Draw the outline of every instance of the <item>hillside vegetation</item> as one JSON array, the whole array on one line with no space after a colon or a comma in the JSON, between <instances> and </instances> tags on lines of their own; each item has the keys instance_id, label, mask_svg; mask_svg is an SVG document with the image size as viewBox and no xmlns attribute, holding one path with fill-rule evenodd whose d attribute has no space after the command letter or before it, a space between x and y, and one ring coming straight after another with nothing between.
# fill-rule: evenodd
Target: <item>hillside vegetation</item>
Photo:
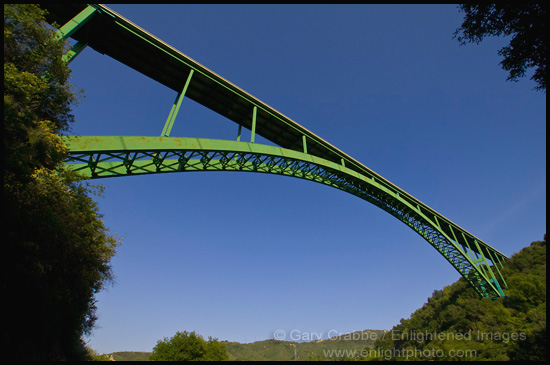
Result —
<instances>
[{"instance_id":1,"label":"hillside vegetation","mask_svg":"<svg viewBox=\"0 0 550 365\"><path fill-rule=\"evenodd\" d=\"M238 361L281 361L298 359L299 360L322 360L329 359L334 360L346 358L348 353L358 353L365 347L371 348L373 346L375 339L382 337L386 331L380 330L365 330L339 336L328 339L301 343L288 341L270 340L259 341L251 343L225 342L229 356L229 360ZM116 352L111 354L114 360L119 361L148 361L151 355L151 352Z\"/></svg>"},{"instance_id":2,"label":"hillside vegetation","mask_svg":"<svg viewBox=\"0 0 550 365\"><path fill-rule=\"evenodd\" d=\"M455 283L435 292L422 307L413 313L409 319L402 319L383 339L377 340L372 351L363 354L365 360L491 360L499 361L514 360L546 360L546 241L537 241L526 247L506 261L501 271L508 285L504 291L507 297L496 300L480 298L462 278Z\"/></svg>"},{"instance_id":3,"label":"hillside vegetation","mask_svg":"<svg viewBox=\"0 0 550 365\"><path fill-rule=\"evenodd\" d=\"M230 355L229 360L263 361L308 360L335 360L347 358L349 353L360 352L364 347L372 348L376 339L382 338L386 331L382 330L365 330L342 335L324 340L319 340L307 342L294 342L274 340L268 340L245 344L234 342L227 343L227 348Z\"/></svg>"},{"instance_id":4,"label":"hillside vegetation","mask_svg":"<svg viewBox=\"0 0 550 365\"><path fill-rule=\"evenodd\" d=\"M149 361L150 355L151 357L151 352L126 351L122 352L116 352L109 355L112 355L112 359L116 361Z\"/></svg>"}]
</instances>

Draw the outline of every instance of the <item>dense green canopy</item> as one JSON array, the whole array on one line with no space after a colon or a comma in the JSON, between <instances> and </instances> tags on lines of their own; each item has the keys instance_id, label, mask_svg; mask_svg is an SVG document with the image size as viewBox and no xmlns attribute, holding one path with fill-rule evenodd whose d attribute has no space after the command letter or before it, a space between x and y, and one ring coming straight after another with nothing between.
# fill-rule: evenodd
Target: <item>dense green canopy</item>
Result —
<instances>
[{"instance_id":1,"label":"dense green canopy","mask_svg":"<svg viewBox=\"0 0 550 365\"><path fill-rule=\"evenodd\" d=\"M4 113L3 144L4 186L3 193L3 239L5 270L3 289L9 320L4 323L3 347L5 358L21 360L72 360L85 359L87 355L82 336L91 332L96 319L94 294L112 279L110 260L115 253L118 240L108 234L95 203L90 196L100 190L79 181L79 177L63 169L63 158L67 150L60 138L61 134L69 129L74 117L70 113L79 96L69 83L70 70L62 59L67 42L54 39L55 30L44 22L44 12L35 4L4 4Z\"/></svg>"},{"instance_id":2,"label":"dense green canopy","mask_svg":"<svg viewBox=\"0 0 550 365\"><path fill-rule=\"evenodd\" d=\"M229 356L225 343L221 342L211 337L206 341L202 336L192 332L183 331L185 332L178 332L172 337L159 340L153 350L150 360L155 361L219 361L228 360Z\"/></svg>"},{"instance_id":3,"label":"dense green canopy","mask_svg":"<svg viewBox=\"0 0 550 365\"><path fill-rule=\"evenodd\" d=\"M413 313L410 318L401 320L383 339L376 341L366 360L492 360L497 361L518 360L546 360L546 241L537 241L526 247L506 261L502 273L509 287L505 291L507 297L494 300L479 297L463 278L441 290L436 290L424 305Z\"/></svg>"}]
</instances>

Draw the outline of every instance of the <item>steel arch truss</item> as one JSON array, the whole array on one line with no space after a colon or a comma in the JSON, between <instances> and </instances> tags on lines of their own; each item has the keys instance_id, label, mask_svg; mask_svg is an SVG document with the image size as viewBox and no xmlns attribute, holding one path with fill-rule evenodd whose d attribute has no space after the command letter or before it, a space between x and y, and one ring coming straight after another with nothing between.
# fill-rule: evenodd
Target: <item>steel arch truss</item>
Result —
<instances>
[{"instance_id":1,"label":"steel arch truss","mask_svg":"<svg viewBox=\"0 0 550 365\"><path fill-rule=\"evenodd\" d=\"M175 91L177 95L160 137L88 136L64 137L69 149L67 166L90 178L96 178L185 171L234 171L257 172L291 176L321 183L346 191L375 205L397 218L423 237L462 275L481 296L494 298L504 296L502 289L506 284L499 270L506 256L479 239L371 170L361 163L262 101L256 98L102 4L50 3L42 5L48 9L47 19L51 23L64 24L55 35L57 39L72 38L76 43L63 58L70 63L86 46L107 55ZM184 96L237 124L238 128L237 141L169 137ZM257 134L279 147L268 146L254 143ZM250 130L250 143L240 141L243 127Z\"/></svg>"},{"instance_id":2,"label":"steel arch truss","mask_svg":"<svg viewBox=\"0 0 550 365\"><path fill-rule=\"evenodd\" d=\"M166 137L81 136L64 137L70 151L67 166L86 177L99 178L158 173L196 171L236 171L265 173L296 177L328 185L359 197L389 213L410 227L432 245L469 283L480 296L494 298L504 296L501 286L506 284L499 270L506 256L470 234L466 231L396 187L388 184L376 174L361 174L344 166L313 155L283 148L252 143L209 139Z\"/></svg>"}]
</instances>

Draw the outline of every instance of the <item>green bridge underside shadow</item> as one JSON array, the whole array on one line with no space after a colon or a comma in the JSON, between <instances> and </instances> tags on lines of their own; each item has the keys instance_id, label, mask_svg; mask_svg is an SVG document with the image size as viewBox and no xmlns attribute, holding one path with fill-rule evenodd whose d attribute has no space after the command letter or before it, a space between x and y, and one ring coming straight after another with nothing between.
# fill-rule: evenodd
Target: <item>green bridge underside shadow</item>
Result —
<instances>
[{"instance_id":1,"label":"green bridge underside shadow","mask_svg":"<svg viewBox=\"0 0 550 365\"><path fill-rule=\"evenodd\" d=\"M98 136L68 136L63 138L71 153L66 166L88 178L100 178L174 172L201 171L236 171L266 173L295 177L321 183L350 193L382 209L406 224L432 245L470 284L483 297L500 297L505 295L494 273L498 275L502 283L506 285L499 270L506 256L467 232L420 202L414 200L405 192L388 183L375 174L361 174L344 166L313 155L278 147L252 143L223 140L172 137Z\"/></svg>"}]
</instances>

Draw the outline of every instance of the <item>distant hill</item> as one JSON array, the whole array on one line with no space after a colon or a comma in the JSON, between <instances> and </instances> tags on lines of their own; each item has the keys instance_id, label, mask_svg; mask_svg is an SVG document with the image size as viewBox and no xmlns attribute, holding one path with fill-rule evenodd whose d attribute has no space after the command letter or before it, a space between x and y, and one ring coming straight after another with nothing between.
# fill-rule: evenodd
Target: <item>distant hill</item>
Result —
<instances>
[{"instance_id":1,"label":"distant hill","mask_svg":"<svg viewBox=\"0 0 550 365\"><path fill-rule=\"evenodd\" d=\"M382 330L364 330L324 340L319 340L308 342L297 342L273 340L258 341L253 343L245 344L234 342L228 342L227 346L230 356L229 360L242 361L271 361L300 360L307 360L311 359L322 360L335 360L345 358L344 354L349 354L353 351L359 352L366 347L372 347L376 339L381 339L386 331Z\"/></svg>"},{"instance_id":2,"label":"distant hill","mask_svg":"<svg viewBox=\"0 0 550 365\"><path fill-rule=\"evenodd\" d=\"M382 338L387 331L381 330L365 330L339 336L324 340L320 340L308 342L297 342L273 340L267 340L244 344L236 342L226 342L229 355L229 360L240 361L277 361L294 360L295 356L297 360L308 360L312 359L319 360L336 360L348 357L347 355L355 351L359 352L366 347L372 347L376 339ZM151 354L150 352L115 352L111 354L115 361L148 361Z\"/></svg>"},{"instance_id":3,"label":"distant hill","mask_svg":"<svg viewBox=\"0 0 550 365\"><path fill-rule=\"evenodd\" d=\"M121 352L115 352L108 355L112 355L113 359L116 361L148 361L150 356L151 356L151 352L144 352L128 351L125 351Z\"/></svg>"}]
</instances>

